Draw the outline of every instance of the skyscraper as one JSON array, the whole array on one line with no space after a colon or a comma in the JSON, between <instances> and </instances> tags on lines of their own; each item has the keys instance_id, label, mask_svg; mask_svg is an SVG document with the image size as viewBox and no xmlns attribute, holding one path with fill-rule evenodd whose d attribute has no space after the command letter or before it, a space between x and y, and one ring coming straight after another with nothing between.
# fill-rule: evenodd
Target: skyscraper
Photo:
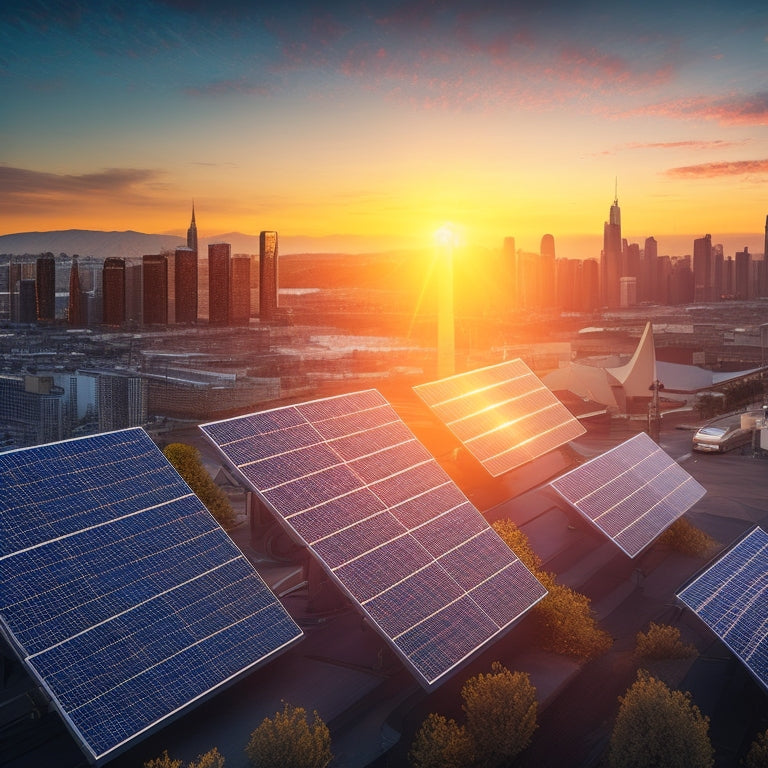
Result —
<instances>
[{"instance_id":1,"label":"skyscraper","mask_svg":"<svg viewBox=\"0 0 768 768\"><path fill-rule=\"evenodd\" d=\"M193 323L197 321L198 311L198 265L197 252L190 247L180 247L175 249L174 277L175 295L175 323Z\"/></svg>"},{"instance_id":2,"label":"skyscraper","mask_svg":"<svg viewBox=\"0 0 768 768\"><path fill-rule=\"evenodd\" d=\"M236 254L231 258L230 291L230 309L229 322L233 325L248 324L250 319L250 272L251 260L249 254Z\"/></svg>"},{"instance_id":3,"label":"skyscraper","mask_svg":"<svg viewBox=\"0 0 768 768\"><path fill-rule=\"evenodd\" d=\"M619 287L620 267L622 255L621 214L616 193L613 205L610 207L609 221L604 223L604 241L601 262L601 290L603 303L609 307L617 307L619 303Z\"/></svg>"},{"instance_id":4,"label":"skyscraper","mask_svg":"<svg viewBox=\"0 0 768 768\"><path fill-rule=\"evenodd\" d=\"M187 247L198 253L198 237L195 217L194 202L192 205L192 213L190 226L187 231Z\"/></svg>"},{"instance_id":5,"label":"skyscraper","mask_svg":"<svg viewBox=\"0 0 768 768\"><path fill-rule=\"evenodd\" d=\"M278 233L274 231L261 231L260 236L260 250L259 273L260 278L259 289L259 315L262 320L270 320L274 318L278 305Z\"/></svg>"},{"instance_id":6,"label":"skyscraper","mask_svg":"<svg viewBox=\"0 0 768 768\"><path fill-rule=\"evenodd\" d=\"M539 306L543 309L555 306L555 264L556 260L554 235L549 234L544 234L541 240L540 249L540 266L538 278L539 286Z\"/></svg>"},{"instance_id":7,"label":"skyscraper","mask_svg":"<svg viewBox=\"0 0 768 768\"><path fill-rule=\"evenodd\" d=\"M123 258L109 257L104 260L102 276L103 314L103 322L107 325L118 326L124 324L126 317L126 266Z\"/></svg>"},{"instance_id":8,"label":"skyscraper","mask_svg":"<svg viewBox=\"0 0 768 768\"><path fill-rule=\"evenodd\" d=\"M711 235L707 234L703 237L694 240L693 255L694 301L699 302L713 301L713 260Z\"/></svg>"},{"instance_id":9,"label":"skyscraper","mask_svg":"<svg viewBox=\"0 0 768 768\"><path fill-rule=\"evenodd\" d=\"M36 313L38 321L51 322L55 320L55 261L52 254L45 254L36 259Z\"/></svg>"},{"instance_id":10,"label":"skyscraper","mask_svg":"<svg viewBox=\"0 0 768 768\"><path fill-rule=\"evenodd\" d=\"M144 325L158 324L167 325L167 298L168 270L166 257L162 254L144 255L142 259L143 307L143 321Z\"/></svg>"},{"instance_id":11,"label":"skyscraper","mask_svg":"<svg viewBox=\"0 0 768 768\"><path fill-rule=\"evenodd\" d=\"M84 314L82 304L82 295L79 274L78 257L76 254L72 259L72 263L70 273L69 290L68 321L70 325L78 326L83 325L84 319Z\"/></svg>"},{"instance_id":12,"label":"skyscraper","mask_svg":"<svg viewBox=\"0 0 768 768\"><path fill-rule=\"evenodd\" d=\"M208 248L209 292L209 325L225 325L229 324L230 269L231 246L227 243L209 243Z\"/></svg>"}]
</instances>

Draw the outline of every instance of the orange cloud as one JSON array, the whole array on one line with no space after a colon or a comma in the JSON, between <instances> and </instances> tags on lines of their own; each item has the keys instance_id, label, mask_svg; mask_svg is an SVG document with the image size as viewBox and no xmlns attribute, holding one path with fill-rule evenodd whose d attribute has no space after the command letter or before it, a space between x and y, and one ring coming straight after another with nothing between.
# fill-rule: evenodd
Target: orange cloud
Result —
<instances>
[{"instance_id":1,"label":"orange cloud","mask_svg":"<svg viewBox=\"0 0 768 768\"><path fill-rule=\"evenodd\" d=\"M673 178L707 178L753 174L768 174L768 159L750 160L699 164L668 169L664 174Z\"/></svg>"}]
</instances>

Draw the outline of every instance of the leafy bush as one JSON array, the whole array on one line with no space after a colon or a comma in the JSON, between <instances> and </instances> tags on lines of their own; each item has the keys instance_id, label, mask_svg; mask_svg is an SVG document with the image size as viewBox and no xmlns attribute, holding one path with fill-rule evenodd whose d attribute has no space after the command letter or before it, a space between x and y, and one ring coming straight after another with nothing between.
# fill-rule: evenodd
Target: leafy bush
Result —
<instances>
[{"instance_id":1,"label":"leafy bush","mask_svg":"<svg viewBox=\"0 0 768 768\"><path fill-rule=\"evenodd\" d=\"M228 498L222 490L213 480L203 465L198 450L193 446L182 443L171 443L163 450L163 454L219 523L226 528L232 526L235 520L235 515Z\"/></svg>"},{"instance_id":2,"label":"leafy bush","mask_svg":"<svg viewBox=\"0 0 768 768\"><path fill-rule=\"evenodd\" d=\"M536 574L548 589L548 594L533 609L542 629L541 641L544 648L553 652L568 655L584 660L596 657L608 651L612 643L610 635L600 628L591 609L591 602L589 598L565 586L557 584L551 574Z\"/></svg>"},{"instance_id":3,"label":"leafy bush","mask_svg":"<svg viewBox=\"0 0 768 768\"><path fill-rule=\"evenodd\" d=\"M690 694L671 690L661 681L641 669L635 682L620 699L620 707L609 743L609 761L612 768L656 768L661 765L667 768L711 768L714 764L714 753L708 733L709 721L691 701Z\"/></svg>"},{"instance_id":4,"label":"leafy bush","mask_svg":"<svg viewBox=\"0 0 768 768\"><path fill-rule=\"evenodd\" d=\"M745 768L766 768L768 765L768 729L764 732L759 734L753 742L744 760L744 764Z\"/></svg>"},{"instance_id":5,"label":"leafy bush","mask_svg":"<svg viewBox=\"0 0 768 768\"><path fill-rule=\"evenodd\" d=\"M668 659L685 658L696 654L695 646L683 643L681 639L680 630L676 627L668 625L659 625L651 622L647 633L639 632L636 638L636 654L642 658L651 659Z\"/></svg>"},{"instance_id":6,"label":"leafy bush","mask_svg":"<svg viewBox=\"0 0 768 768\"><path fill-rule=\"evenodd\" d=\"M462 688L463 708L467 721L467 729L473 740L476 764L485 768L508 765L530 742L537 725L537 708L536 689L531 683L527 673L510 671L498 662L494 662L489 674L479 674L468 679Z\"/></svg>"},{"instance_id":7,"label":"leafy bush","mask_svg":"<svg viewBox=\"0 0 768 768\"><path fill-rule=\"evenodd\" d=\"M668 546L673 550L683 554L700 557L706 556L717 546L717 542L707 534L694 526L686 518L680 517L662 533L658 540Z\"/></svg>"},{"instance_id":8,"label":"leafy bush","mask_svg":"<svg viewBox=\"0 0 768 768\"><path fill-rule=\"evenodd\" d=\"M542 567L542 563L540 558L531 547L527 537L513 521L507 519L494 522L492 527L529 570L535 574L540 571Z\"/></svg>"},{"instance_id":9,"label":"leafy bush","mask_svg":"<svg viewBox=\"0 0 768 768\"><path fill-rule=\"evenodd\" d=\"M315 711L313 722L309 723L304 709L284 703L283 711L275 713L273 718L265 718L262 722L252 733L245 751L252 765L261 768L321 768L328 765L333 758L330 747L330 733L326 725Z\"/></svg>"},{"instance_id":10,"label":"leafy bush","mask_svg":"<svg viewBox=\"0 0 768 768\"><path fill-rule=\"evenodd\" d=\"M468 733L466 727L458 725L453 719L449 719L437 714L431 713L427 717L415 737L408 756L410 764L413 768L465 768L474 762L473 740Z\"/></svg>"},{"instance_id":11,"label":"leafy bush","mask_svg":"<svg viewBox=\"0 0 768 768\"><path fill-rule=\"evenodd\" d=\"M554 575L542 570L541 558L532 550L525 534L510 520L493 522L493 528L528 568L548 590L548 595L536 605L532 612L537 618L542 631L541 644L548 650L582 659L590 659L608 651L612 643L611 637L599 627L591 610L589 598L567 587L557 584Z\"/></svg>"}]
</instances>

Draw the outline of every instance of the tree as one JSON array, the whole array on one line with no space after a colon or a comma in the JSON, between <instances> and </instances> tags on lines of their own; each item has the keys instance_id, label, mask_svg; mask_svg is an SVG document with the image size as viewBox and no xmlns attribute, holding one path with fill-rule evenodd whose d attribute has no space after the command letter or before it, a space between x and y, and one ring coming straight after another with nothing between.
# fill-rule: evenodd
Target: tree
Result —
<instances>
[{"instance_id":1,"label":"tree","mask_svg":"<svg viewBox=\"0 0 768 768\"><path fill-rule=\"evenodd\" d=\"M262 722L252 733L245 751L252 765L262 768L283 768L288 765L294 768L323 768L329 764L333 757L330 747L330 731L315 711L312 724L308 723L305 709L284 703L283 711L275 713L273 718L265 718Z\"/></svg>"},{"instance_id":2,"label":"tree","mask_svg":"<svg viewBox=\"0 0 768 768\"><path fill-rule=\"evenodd\" d=\"M461 692L468 731L473 741L476 764L485 768L492 768L506 764L517 756L529 743L536 728L537 708L536 692L526 672L511 672L498 662L493 662L490 674L480 674L470 678L465 682Z\"/></svg>"},{"instance_id":3,"label":"tree","mask_svg":"<svg viewBox=\"0 0 768 768\"><path fill-rule=\"evenodd\" d=\"M757 735L750 748L745 758L744 763L745 768L766 768L768 765L768 729L766 731Z\"/></svg>"},{"instance_id":4,"label":"tree","mask_svg":"<svg viewBox=\"0 0 768 768\"><path fill-rule=\"evenodd\" d=\"M224 768L225 762L225 758L221 755L216 747L215 747L206 753L200 755L192 762L188 763L188 768Z\"/></svg>"},{"instance_id":5,"label":"tree","mask_svg":"<svg viewBox=\"0 0 768 768\"><path fill-rule=\"evenodd\" d=\"M182 768L182 761L177 759L170 758L167 750L164 750L160 756L149 760L144 763L144 768Z\"/></svg>"},{"instance_id":6,"label":"tree","mask_svg":"<svg viewBox=\"0 0 768 768\"><path fill-rule=\"evenodd\" d=\"M639 632L636 637L636 654L642 658L653 659L667 659L684 658L694 655L696 651L695 645L682 643L680 630L670 625L661 625L651 622L647 633Z\"/></svg>"},{"instance_id":7,"label":"tree","mask_svg":"<svg viewBox=\"0 0 768 768\"><path fill-rule=\"evenodd\" d=\"M234 511L225 493L215 483L203 465L201 460L199 451L193 446L182 443L170 443L163 451L164 455L206 507L222 526L229 527L234 523L235 517Z\"/></svg>"},{"instance_id":8,"label":"tree","mask_svg":"<svg viewBox=\"0 0 768 768\"><path fill-rule=\"evenodd\" d=\"M441 715L431 713L427 717L415 737L408 756L412 768L465 768L473 764L474 757L473 742L465 726L460 726L452 719L447 719Z\"/></svg>"},{"instance_id":9,"label":"tree","mask_svg":"<svg viewBox=\"0 0 768 768\"><path fill-rule=\"evenodd\" d=\"M494 529L525 565L548 590L548 594L535 606L534 611L542 631L542 645L549 650L583 659L593 658L607 651L612 642L610 636L599 627L592 612L589 598L556 582L553 574L543 571L541 560L531 547L526 536L511 520L493 522Z\"/></svg>"},{"instance_id":10,"label":"tree","mask_svg":"<svg viewBox=\"0 0 768 768\"><path fill-rule=\"evenodd\" d=\"M700 557L704 556L714 549L717 544L715 540L703 531L695 526L686 518L680 517L663 532L659 538L659 542L665 544L671 549L682 554Z\"/></svg>"},{"instance_id":11,"label":"tree","mask_svg":"<svg viewBox=\"0 0 768 768\"><path fill-rule=\"evenodd\" d=\"M620 706L610 740L609 751L610 765L614 768L651 768L658 765L667 768L711 768L714 764L714 752L708 734L709 721L691 701L690 694L671 690L662 682L640 669L636 681L619 700Z\"/></svg>"},{"instance_id":12,"label":"tree","mask_svg":"<svg viewBox=\"0 0 768 768\"><path fill-rule=\"evenodd\" d=\"M496 521L492 525L492 527L529 570L535 574L541 571L542 565L541 559L534 551L530 545L527 537L520 529L517 525L509 519Z\"/></svg>"},{"instance_id":13,"label":"tree","mask_svg":"<svg viewBox=\"0 0 768 768\"><path fill-rule=\"evenodd\" d=\"M193 761L188 764L186 768L224 768L225 762L225 758L219 753L217 748L215 747L205 753L200 755ZM152 759L144 763L144 768L182 768L183 764L181 760L170 758L166 749L160 757Z\"/></svg>"}]
</instances>

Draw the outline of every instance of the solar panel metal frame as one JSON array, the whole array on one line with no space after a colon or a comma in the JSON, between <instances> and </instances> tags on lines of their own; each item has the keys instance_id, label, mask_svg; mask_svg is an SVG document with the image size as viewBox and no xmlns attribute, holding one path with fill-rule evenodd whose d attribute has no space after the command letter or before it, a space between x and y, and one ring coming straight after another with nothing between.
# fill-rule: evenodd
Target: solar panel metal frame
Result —
<instances>
[{"instance_id":1,"label":"solar panel metal frame","mask_svg":"<svg viewBox=\"0 0 768 768\"><path fill-rule=\"evenodd\" d=\"M297 404L200 425L201 430L295 541L308 548L328 576L361 611L426 690L433 689L507 631L546 594L546 590L489 525L398 416L384 397L375 389ZM473 599L493 599L498 596L483 594L516 574L518 593L507 598L511 606L515 598L526 605L514 617L499 625L468 652L440 670L430 672L407 654L407 634L419 626L446 616L451 604L440 606L434 614L396 635L382 624L405 619L393 615L395 607L422 606L418 601L434 599L427 586L436 576L435 589L455 590L458 600L469 599L469 591L475 592ZM267 466L254 467L279 455L265 447L264 433L256 434L255 421L264 426L270 420L276 427L271 439L300 457L301 472L290 479L278 475L270 480L275 487L263 488L253 477ZM385 513L393 519L395 508L402 518L414 514L413 525L404 525L402 531L373 545L351 552L347 548L361 544L352 536L335 550L327 543ZM340 415L338 420L357 419L358 432L341 430L337 438L319 435L317 429L336 431L336 422L325 411L344 411L357 397L371 403L391 421L367 429L363 410ZM473 547L491 564L495 556L506 559L506 566L494 576L465 589L459 582L467 564L462 560ZM335 460L327 451L332 451L345 472L357 461L354 489L342 484L330 491L323 482L324 460ZM338 524L325 531L322 526L327 518L317 517L314 533L323 535L311 541L297 527L296 517L322 510L330 503L338 504L333 513ZM431 544L427 537L436 521L445 526L444 538L457 537L457 531L472 530L473 536L448 549L452 542L437 545L448 548L438 559L426 550ZM306 451L303 445L282 442L297 417L304 421L299 432L309 426L316 435L315 450ZM384 573L391 582L392 572L367 568L379 553L384 561L389 555L391 546L398 555L392 558L402 570L393 584L376 582ZM419 477L410 484L385 483L414 469L440 478L441 486L418 487ZM269 497L277 488L299 482L305 498L283 497L284 505L299 504L287 513ZM390 463L389 454L412 449L421 457L421 465L404 470L397 463L397 457ZM427 498L442 503L441 492L454 499L455 507L427 515L418 501ZM371 489L373 483L363 479L363 474L384 473L375 495ZM318 493L329 494L328 500L312 505ZM390 429L404 440L394 445ZM459 615L450 617L457 628L463 617ZM467 636L480 628L465 626ZM314 421L308 416L313 412L324 419ZM286 468L280 462L274 469L278 473ZM360 512L357 503L371 503ZM364 451L351 460L342 456L354 456L356 451ZM336 556L347 557L347 561L334 561ZM375 527L368 532L373 536L379 534ZM302 511L295 511L303 504L307 507ZM416 593L407 592L415 584Z\"/></svg>"},{"instance_id":2,"label":"solar panel metal frame","mask_svg":"<svg viewBox=\"0 0 768 768\"><path fill-rule=\"evenodd\" d=\"M550 486L567 502L630 557L634 558L652 543L660 534L689 509L706 493L705 489L645 433L641 432L617 446L551 481ZM614 529L613 520L603 519L610 514L622 515L622 504L629 507L630 517L619 521L628 523L618 531ZM665 482L677 483L666 492L658 491L663 473ZM642 462L648 462L649 476L636 471ZM636 463L627 462L627 454L636 453L641 457ZM621 483L627 481L631 492L619 491ZM579 482L585 483L579 491ZM655 510L658 514L655 519L652 514Z\"/></svg>"},{"instance_id":3,"label":"solar panel metal frame","mask_svg":"<svg viewBox=\"0 0 768 768\"><path fill-rule=\"evenodd\" d=\"M585 428L541 381L521 359L515 359L412 387L414 391L491 475L495 477L515 469L584 434ZM522 430L522 436L513 434Z\"/></svg>"},{"instance_id":4,"label":"solar panel metal frame","mask_svg":"<svg viewBox=\"0 0 768 768\"><path fill-rule=\"evenodd\" d=\"M0 546L0 630L31 675L46 692L88 760L98 766L297 643L304 635L252 566L143 430L135 428L0 453L0 520L3 536ZM37 571L51 576L44 594L39 588ZM162 682L177 685L163 698ZM119 698L135 689L143 696ZM211 567L202 574L199 569L206 561ZM119 455L120 447L134 455ZM57 600L60 593L72 603ZM154 535L156 549L148 548Z\"/></svg>"},{"instance_id":5,"label":"solar panel metal frame","mask_svg":"<svg viewBox=\"0 0 768 768\"><path fill-rule=\"evenodd\" d=\"M713 562L687 582L676 594L677 599L696 614L699 618L729 649L741 662L764 690L768 693L768 534L760 526L754 526ZM754 564L758 565L748 584L739 584L732 590L724 592L723 588L745 575L749 567Z\"/></svg>"}]
</instances>

